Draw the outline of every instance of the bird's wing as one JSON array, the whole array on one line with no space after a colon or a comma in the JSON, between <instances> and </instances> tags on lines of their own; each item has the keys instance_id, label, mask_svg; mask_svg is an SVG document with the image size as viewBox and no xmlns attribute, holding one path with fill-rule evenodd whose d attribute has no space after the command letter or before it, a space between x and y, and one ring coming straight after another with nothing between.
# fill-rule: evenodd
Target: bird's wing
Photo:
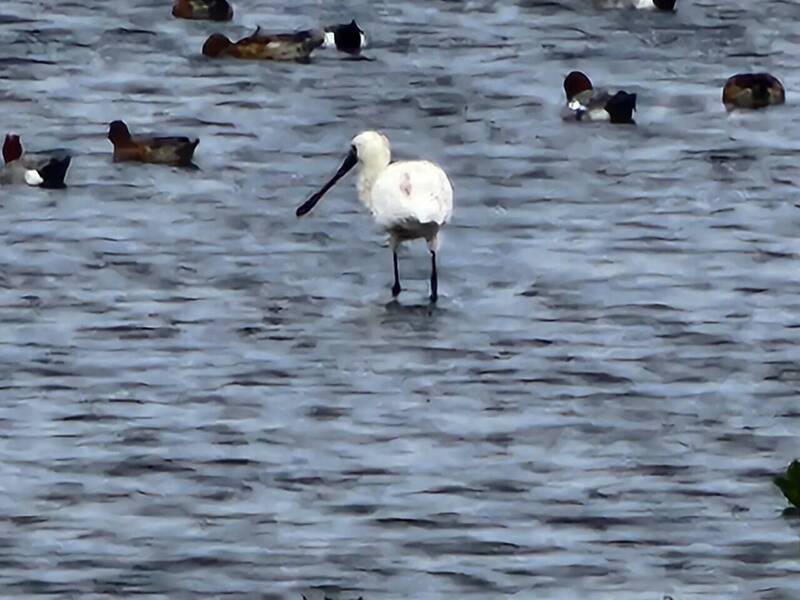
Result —
<instances>
[{"instance_id":1,"label":"bird's wing","mask_svg":"<svg viewBox=\"0 0 800 600\"><path fill-rule=\"evenodd\" d=\"M452 187L444 171L435 164L425 161L404 161L390 164L380 175L373 185L371 192L373 210L376 220L380 225L385 226L404 221L416 221L420 223L436 223L441 226L448 221L452 213L452 202L453 196Z\"/></svg>"}]
</instances>

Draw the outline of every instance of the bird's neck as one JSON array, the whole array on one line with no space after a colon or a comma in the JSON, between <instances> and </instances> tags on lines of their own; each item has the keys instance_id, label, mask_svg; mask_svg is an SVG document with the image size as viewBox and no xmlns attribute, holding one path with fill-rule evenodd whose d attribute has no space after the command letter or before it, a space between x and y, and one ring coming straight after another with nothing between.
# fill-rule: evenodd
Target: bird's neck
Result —
<instances>
[{"instance_id":1,"label":"bird's neck","mask_svg":"<svg viewBox=\"0 0 800 600\"><path fill-rule=\"evenodd\" d=\"M381 173L389 164L390 160L388 156L382 159L361 163L356 184L359 198L362 203L372 212L372 198L371 191L374 184Z\"/></svg>"}]
</instances>

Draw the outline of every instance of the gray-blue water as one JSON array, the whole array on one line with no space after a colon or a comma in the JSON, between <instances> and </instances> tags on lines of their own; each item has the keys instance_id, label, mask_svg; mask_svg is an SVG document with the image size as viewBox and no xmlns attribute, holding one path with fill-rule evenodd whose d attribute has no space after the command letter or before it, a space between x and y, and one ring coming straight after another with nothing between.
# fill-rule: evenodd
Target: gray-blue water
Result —
<instances>
[{"instance_id":1,"label":"gray-blue water","mask_svg":"<svg viewBox=\"0 0 800 600\"><path fill-rule=\"evenodd\" d=\"M795 600L800 596L800 525L780 516L785 503L769 478L800 454L800 268L800 107L800 7L795 0L680 1L676 15L594 10L588 1L238 1L232 25L173 20L168 0L4 1L0 7L0 130L19 132L27 149L70 148L74 155L68 191L0 188L0 592L3 598L297 598L308 588L339 588L343 598L388 599L488 598L626 600L713 598ZM457 204L440 253L440 306L427 310L428 257L423 242L408 245L400 261L406 291L391 305L391 252L356 200L352 177L333 190L310 216L298 221L293 210L334 171L354 134L368 126L388 133L397 158L432 158L449 171ZM276 32L346 21L354 16L369 34L373 61L351 61L329 51L307 65L205 60L199 50L210 31L242 36L257 25ZM599 83L639 94L638 127L580 126L559 121L562 77L576 67ZM200 136L197 172L112 162L107 123L123 117L134 132ZM787 105L754 114L726 115L719 98L726 77L751 69L768 69L787 86Z\"/></svg>"}]
</instances>

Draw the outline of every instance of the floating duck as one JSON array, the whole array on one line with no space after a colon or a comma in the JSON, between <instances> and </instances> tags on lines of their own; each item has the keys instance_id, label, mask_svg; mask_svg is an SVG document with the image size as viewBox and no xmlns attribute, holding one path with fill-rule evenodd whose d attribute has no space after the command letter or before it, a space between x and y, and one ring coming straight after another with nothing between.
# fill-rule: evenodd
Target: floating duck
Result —
<instances>
[{"instance_id":1,"label":"floating duck","mask_svg":"<svg viewBox=\"0 0 800 600\"><path fill-rule=\"evenodd\" d=\"M232 20L233 16L233 9L227 0L176 0L172 10L173 16L179 18L201 20L226 21Z\"/></svg>"},{"instance_id":2,"label":"floating duck","mask_svg":"<svg viewBox=\"0 0 800 600\"><path fill-rule=\"evenodd\" d=\"M65 181L71 160L71 156L55 157L49 157L45 159L22 158L23 150L19 135L7 134L5 138L2 150L5 165L0 170L0 184L26 184L30 186L51 189L57 189L66 187Z\"/></svg>"},{"instance_id":3,"label":"floating duck","mask_svg":"<svg viewBox=\"0 0 800 600\"><path fill-rule=\"evenodd\" d=\"M563 114L564 120L589 121L606 121L619 124L634 123L632 115L636 107L636 94L618 90L614 95L607 91L594 89L590 79L583 72L573 71L565 78L564 87L567 99L567 105Z\"/></svg>"},{"instance_id":4,"label":"floating duck","mask_svg":"<svg viewBox=\"0 0 800 600\"><path fill-rule=\"evenodd\" d=\"M325 40L325 34L323 30L313 30L287 34L262 34L259 26L253 34L234 42L221 33L212 34L203 45L202 53L210 58L229 57L244 59L250 59L284 61L307 60L315 49L321 47Z\"/></svg>"},{"instance_id":5,"label":"floating duck","mask_svg":"<svg viewBox=\"0 0 800 600\"><path fill-rule=\"evenodd\" d=\"M785 88L777 78L768 73L748 73L734 75L727 80L723 88L722 100L728 112L737 108L744 109L757 109L785 103Z\"/></svg>"},{"instance_id":6,"label":"floating duck","mask_svg":"<svg viewBox=\"0 0 800 600\"><path fill-rule=\"evenodd\" d=\"M110 123L108 137L114 148L113 152L114 162L132 161L136 162L166 164L177 166L193 166L192 160L195 149L199 143L199 139L192 140L187 137L132 137L126 124L118 120Z\"/></svg>"},{"instance_id":7,"label":"floating duck","mask_svg":"<svg viewBox=\"0 0 800 600\"><path fill-rule=\"evenodd\" d=\"M349 153L333 177L295 211L298 217L310 212L328 190L357 164L359 169L356 185L359 199L371 213L376 223L388 233L393 254L394 282L391 293L396 297L401 291L397 252L401 243L419 238L426 240L431 256L430 301L436 304L438 297L438 281L436 259L439 244L438 235L440 230L450 220L453 210L453 190L446 173L436 164L423 160L392 162L389 140L383 134L373 131L364 131L352 139Z\"/></svg>"}]
</instances>

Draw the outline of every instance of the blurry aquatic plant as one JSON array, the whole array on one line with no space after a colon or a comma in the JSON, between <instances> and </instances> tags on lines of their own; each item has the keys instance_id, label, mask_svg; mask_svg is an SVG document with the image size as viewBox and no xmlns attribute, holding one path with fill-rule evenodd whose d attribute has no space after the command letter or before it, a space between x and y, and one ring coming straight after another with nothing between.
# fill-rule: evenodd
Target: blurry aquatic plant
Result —
<instances>
[{"instance_id":1,"label":"blurry aquatic plant","mask_svg":"<svg viewBox=\"0 0 800 600\"><path fill-rule=\"evenodd\" d=\"M787 468L785 473L777 476L773 480L775 484L782 492L790 504L792 504L796 512L800 507L800 460L794 460Z\"/></svg>"}]
</instances>

